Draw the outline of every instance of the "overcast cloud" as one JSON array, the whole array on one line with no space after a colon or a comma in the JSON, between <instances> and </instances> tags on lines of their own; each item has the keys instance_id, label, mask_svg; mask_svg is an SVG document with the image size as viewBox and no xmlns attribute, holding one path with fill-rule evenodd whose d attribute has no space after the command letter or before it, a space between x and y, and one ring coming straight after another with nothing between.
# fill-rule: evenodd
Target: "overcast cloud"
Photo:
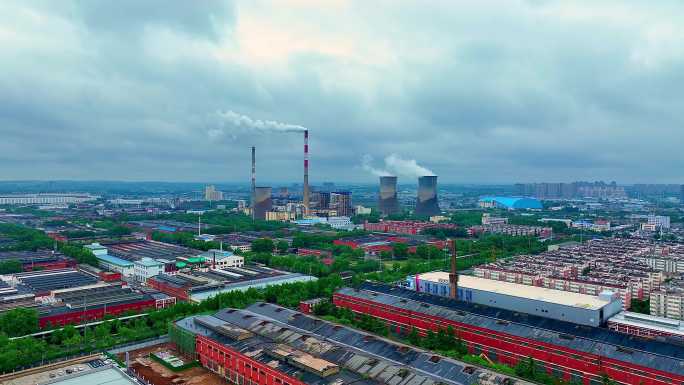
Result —
<instances>
[{"instance_id":1,"label":"overcast cloud","mask_svg":"<svg viewBox=\"0 0 684 385\"><path fill-rule=\"evenodd\" d=\"M684 5L680 0L644 1L347 1L338 0L220 1L117 0L0 1L0 179L93 179L188 181L249 181L249 146L257 146L257 172L259 179L281 182L301 180L302 133L249 130L250 124L303 126L310 129L312 181L373 181L376 177L362 166L365 154L379 161L392 155L411 160L439 175L442 182L491 183L526 181L615 180L619 182L684 182Z\"/></svg>"}]
</instances>

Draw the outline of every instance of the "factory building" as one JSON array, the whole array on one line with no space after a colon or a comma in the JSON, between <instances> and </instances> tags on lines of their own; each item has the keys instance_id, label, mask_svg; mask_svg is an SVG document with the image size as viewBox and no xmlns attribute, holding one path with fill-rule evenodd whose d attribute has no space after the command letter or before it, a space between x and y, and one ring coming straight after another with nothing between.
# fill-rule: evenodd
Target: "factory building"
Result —
<instances>
[{"instance_id":1,"label":"factory building","mask_svg":"<svg viewBox=\"0 0 684 385\"><path fill-rule=\"evenodd\" d=\"M101 267L109 271L116 272L120 274L124 277L132 277L135 273L135 267L133 262L116 257L104 254L106 255L96 255L100 266Z\"/></svg>"},{"instance_id":2,"label":"factory building","mask_svg":"<svg viewBox=\"0 0 684 385\"><path fill-rule=\"evenodd\" d=\"M358 314L365 314L386 322L396 332L406 334L415 328L422 336L429 331L435 332L450 327L467 346L470 353L485 357L493 362L514 366L522 360L533 359L538 370L569 382L587 385L601 385L605 374L618 383L638 385L656 385L679 384L684 381L684 350L679 346L655 340L636 339L630 336L603 328L592 327L485 305L470 303L387 285L364 282L359 289L343 288L334 293L333 301L336 306L347 308Z\"/></svg>"},{"instance_id":3,"label":"factory building","mask_svg":"<svg viewBox=\"0 0 684 385\"><path fill-rule=\"evenodd\" d=\"M96 200L101 197L88 194L71 194L45 193L43 194L22 194L0 195L0 205L31 204L76 204Z\"/></svg>"},{"instance_id":4,"label":"factory building","mask_svg":"<svg viewBox=\"0 0 684 385\"><path fill-rule=\"evenodd\" d=\"M622 305L612 292L601 293L599 297L507 282L490 280L471 276L460 276L458 284L458 298L466 302L490 306L584 325L595 326L603 325L609 317L618 313L622 310ZM405 287L420 292L446 297L450 295L449 273L439 271L422 274L407 276Z\"/></svg>"},{"instance_id":5,"label":"factory building","mask_svg":"<svg viewBox=\"0 0 684 385\"><path fill-rule=\"evenodd\" d=\"M437 191L437 176L423 176L418 178L418 191L415 209L415 215L422 216L428 217L440 214L441 211L438 204Z\"/></svg>"},{"instance_id":6,"label":"factory building","mask_svg":"<svg viewBox=\"0 0 684 385\"><path fill-rule=\"evenodd\" d=\"M679 341L684 341L684 321L644 314L623 311L612 317L608 321L608 328L615 331L636 336L650 338L667 337Z\"/></svg>"},{"instance_id":7,"label":"factory building","mask_svg":"<svg viewBox=\"0 0 684 385\"><path fill-rule=\"evenodd\" d=\"M36 269L50 270L51 269L62 269L76 266L76 263L73 259L69 258L58 252L50 250L39 250L37 251L14 251L0 252L0 262L13 260L21 263L23 271L30 271Z\"/></svg>"},{"instance_id":8,"label":"factory building","mask_svg":"<svg viewBox=\"0 0 684 385\"><path fill-rule=\"evenodd\" d=\"M134 268L134 274L135 280L141 283L145 284L147 281L147 279L164 272L164 263L148 257L145 257L141 259L133 262Z\"/></svg>"},{"instance_id":9,"label":"factory building","mask_svg":"<svg viewBox=\"0 0 684 385\"><path fill-rule=\"evenodd\" d=\"M212 249L200 255L214 268L217 269L223 269L229 267L244 267L244 257L237 255L230 251Z\"/></svg>"},{"instance_id":10,"label":"factory building","mask_svg":"<svg viewBox=\"0 0 684 385\"><path fill-rule=\"evenodd\" d=\"M519 197L510 197L490 196L479 199L479 206L483 208L501 208L511 210L524 209L542 209L543 207L542 203L537 198Z\"/></svg>"},{"instance_id":11,"label":"factory building","mask_svg":"<svg viewBox=\"0 0 684 385\"><path fill-rule=\"evenodd\" d=\"M93 285L52 291L50 294L52 305L39 311L39 323L40 327L74 324L101 319L108 315L116 315L131 311L136 312L157 308L158 300L149 295L136 292L128 288L123 288L119 285L103 284L95 284Z\"/></svg>"},{"instance_id":12,"label":"factory building","mask_svg":"<svg viewBox=\"0 0 684 385\"><path fill-rule=\"evenodd\" d=\"M429 228L435 228L454 229L458 226L454 224L442 223L444 224L430 222L418 221L393 221L385 220L379 222L373 223L366 221L364 224L364 230L368 231L377 232L402 234L411 235L416 235Z\"/></svg>"},{"instance_id":13,"label":"factory building","mask_svg":"<svg viewBox=\"0 0 684 385\"><path fill-rule=\"evenodd\" d=\"M174 275L160 274L148 279L147 284L150 287L168 295L173 296L181 300L198 302L221 293L252 288L260 288L272 285L277 285L292 282L315 280L316 278L296 273L286 273L278 270L250 265L239 267L210 268L206 271L188 271L180 272Z\"/></svg>"},{"instance_id":14,"label":"factory building","mask_svg":"<svg viewBox=\"0 0 684 385\"><path fill-rule=\"evenodd\" d=\"M397 176L380 176L380 183L378 207L380 215L387 216L399 213L399 205L397 197Z\"/></svg>"},{"instance_id":15,"label":"factory building","mask_svg":"<svg viewBox=\"0 0 684 385\"><path fill-rule=\"evenodd\" d=\"M371 385L460 385L480 383L486 378L495 383L509 383L512 379L450 359L443 359L428 352L419 351L348 327L313 318L299 312L268 303L257 303L243 310L225 309L209 316L193 316L177 321L170 330L170 339L184 355L199 360L203 366L225 378L229 383L295 385L339 385L348 384Z\"/></svg>"}]
</instances>

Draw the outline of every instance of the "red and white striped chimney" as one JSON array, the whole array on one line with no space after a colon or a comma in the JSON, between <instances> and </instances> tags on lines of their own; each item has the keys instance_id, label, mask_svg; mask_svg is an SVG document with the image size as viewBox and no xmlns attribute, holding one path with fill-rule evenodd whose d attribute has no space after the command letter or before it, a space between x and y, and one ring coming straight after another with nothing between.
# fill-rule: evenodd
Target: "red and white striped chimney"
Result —
<instances>
[{"instance_id":1,"label":"red and white striped chimney","mask_svg":"<svg viewBox=\"0 0 684 385\"><path fill-rule=\"evenodd\" d=\"M309 151L308 144L308 130L304 130L304 178L303 195L304 215L309 215L309 193L308 172L308 167L309 159L308 155Z\"/></svg>"},{"instance_id":2,"label":"red and white striped chimney","mask_svg":"<svg viewBox=\"0 0 684 385\"><path fill-rule=\"evenodd\" d=\"M252 219L255 219L254 210L255 205L256 201L256 192L255 188L256 184L255 181L256 177L255 166L255 148L253 145L251 148L251 162L252 160L251 169L251 200L250 205L252 212Z\"/></svg>"}]
</instances>

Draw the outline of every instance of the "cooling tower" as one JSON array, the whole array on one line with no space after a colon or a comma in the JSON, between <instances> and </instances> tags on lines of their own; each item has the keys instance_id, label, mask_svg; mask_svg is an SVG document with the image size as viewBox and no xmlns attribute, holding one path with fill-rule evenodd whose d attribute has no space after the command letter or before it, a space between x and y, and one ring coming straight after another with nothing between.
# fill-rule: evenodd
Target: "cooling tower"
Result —
<instances>
[{"instance_id":1,"label":"cooling tower","mask_svg":"<svg viewBox=\"0 0 684 385\"><path fill-rule=\"evenodd\" d=\"M437 176L423 176L418 178L418 191L415 210L415 214L421 216L429 216L438 215L440 211L437 198Z\"/></svg>"},{"instance_id":2,"label":"cooling tower","mask_svg":"<svg viewBox=\"0 0 684 385\"><path fill-rule=\"evenodd\" d=\"M395 214L399 212L399 207L397 197L397 176L380 176L380 186L378 208L382 216L386 216Z\"/></svg>"},{"instance_id":3,"label":"cooling tower","mask_svg":"<svg viewBox=\"0 0 684 385\"><path fill-rule=\"evenodd\" d=\"M262 220L266 218L266 213L272 209L272 187L255 187L255 205L253 206L254 214L255 219L262 219Z\"/></svg>"}]
</instances>

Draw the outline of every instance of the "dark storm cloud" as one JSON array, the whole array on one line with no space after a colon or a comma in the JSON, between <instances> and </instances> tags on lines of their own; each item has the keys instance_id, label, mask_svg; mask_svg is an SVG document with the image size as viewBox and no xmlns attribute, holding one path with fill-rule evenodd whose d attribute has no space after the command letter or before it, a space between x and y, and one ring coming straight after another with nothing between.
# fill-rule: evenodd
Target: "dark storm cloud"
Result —
<instances>
[{"instance_id":1,"label":"dark storm cloud","mask_svg":"<svg viewBox=\"0 0 684 385\"><path fill-rule=\"evenodd\" d=\"M684 161L680 148L684 140L683 47L684 6L674 0L655 3L621 2L512 1L409 3L286 0L282 2L250 1L175 2L161 1L0 1L0 72L0 179L44 179L247 180L249 176L249 146L257 145L258 175L262 180L297 181L301 175L302 135L234 131L216 117L217 111L231 111L251 119L310 127L313 180L374 180L360 165L364 153L381 160L394 153L433 170L444 182L508 182L534 180L613 179L623 182L646 181L678 182ZM207 133L220 128L231 134L214 141Z\"/></svg>"}]
</instances>

